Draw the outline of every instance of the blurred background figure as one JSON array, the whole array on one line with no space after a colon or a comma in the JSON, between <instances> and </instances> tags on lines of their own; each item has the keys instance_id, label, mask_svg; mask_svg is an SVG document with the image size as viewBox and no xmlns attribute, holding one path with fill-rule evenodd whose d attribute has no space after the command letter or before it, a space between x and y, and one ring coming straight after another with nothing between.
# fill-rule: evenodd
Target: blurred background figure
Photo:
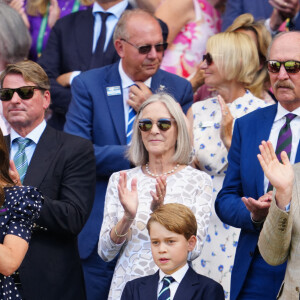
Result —
<instances>
[{"instance_id":1,"label":"blurred background figure","mask_svg":"<svg viewBox=\"0 0 300 300\"><path fill-rule=\"evenodd\" d=\"M212 192L212 183L208 175L189 166L191 146L184 115L180 106L172 97L166 94L153 94L141 106L134 122L132 142L129 149L129 157L131 162L138 167L128 170L114 173L110 178L105 199L104 217L99 239L98 252L102 259L109 261L113 259L120 253L118 261L116 265L108 299L113 300L120 299L124 287L127 281L155 273L158 269L152 258L149 237L146 225L152 211L162 204L176 202L187 206L194 212L198 225L196 246L189 257L190 261L198 257L201 253L209 222Z\"/></svg>"},{"instance_id":2,"label":"blurred background figure","mask_svg":"<svg viewBox=\"0 0 300 300\"><path fill-rule=\"evenodd\" d=\"M269 45L271 41L271 35L265 26L263 22L259 22L255 21L253 15L246 13L248 14L243 14L236 18L231 26L228 27L226 31L229 32L235 31L236 32L241 32L247 34L251 38L252 38L256 45L259 57L259 68L255 76L253 82L248 87L255 96L264 100L271 103L274 103L274 95L270 91L270 82L268 73L267 69L266 58Z\"/></svg>"},{"instance_id":3,"label":"blurred background figure","mask_svg":"<svg viewBox=\"0 0 300 300\"><path fill-rule=\"evenodd\" d=\"M47 43L51 29L55 24L58 19L63 17L69 14L80 10L84 10L94 2L94 0L27 0L26 7L26 13L28 17L28 22L30 27L30 31L32 38L32 43L30 51L30 59L36 61L41 54Z\"/></svg>"},{"instance_id":4,"label":"blurred background figure","mask_svg":"<svg viewBox=\"0 0 300 300\"><path fill-rule=\"evenodd\" d=\"M31 43L31 39L30 34L21 17L19 13L15 10L10 7L6 4L0 2L0 66L0 74L5 68L7 64L14 63L26 59L28 55ZM3 135L7 135L9 133L10 127L8 123L5 119L3 115L2 102L0 102L0 127L3 133Z\"/></svg>"},{"instance_id":5,"label":"blurred background figure","mask_svg":"<svg viewBox=\"0 0 300 300\"><path fill-rule=\"evenodd\" d=\"M194 163L195 167L211 175L213 182L213 202L221 188L228 165L227 157L231 142L234 120L260 107L267 106L264 101L256 97L246 88L252 84L259 66L259 58L255 44L251 38L243 33L233 32L216 34L208 40L202 68L205 73L205 84L215 89L220 96L211 98L200 102L194 103L187 113L190 124L191 135L193 139L195 154ZM231 270L233 262L240 230L229 226L221 222L215 212L213 206L207 238L200 258L194 261L193 265L196 271L207 276L221 283L229 299Z\"/></svg>"}]
</instances>

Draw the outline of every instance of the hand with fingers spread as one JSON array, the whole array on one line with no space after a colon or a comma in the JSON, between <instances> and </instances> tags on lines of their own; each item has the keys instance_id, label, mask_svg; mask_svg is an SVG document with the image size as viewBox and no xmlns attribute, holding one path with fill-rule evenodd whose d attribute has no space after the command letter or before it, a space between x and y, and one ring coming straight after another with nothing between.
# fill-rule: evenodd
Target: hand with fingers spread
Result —
<instances>
[{"instance_id":1,"label":"hand with fingers spread","mask_svg":"<svg viewBox=\"0 0 300 300\"><path fill-rule=\"evenodd\" d=\"M138 206L138 201L137 184L137 180L136 178L132 179L131 185L131 189L130 191L127 187L127 175L125 171L121 171L119 180L118 189L119 199L124 209L124 214L126 218L130 220L135 218L137 212Z\"/></svg>"},{"instance_id":2,"label":"hand with fingers spread","mask_svg":"<svg viewBox=\"0 0 300 300\"><path fill-rule=\"evenodd\" d=\"M166 181L167 177L163 175L156 178L157 183L156 184L156 192L152 191L150 191L150 193L152 197L152 201L150 207L150 208L152 212L158 208L158 207L164 203L164 200L166 193L167 182Z\"/></svg>"},{"instance_id":3,"label":"hand with fingers spread","mask_svg":"<svg viewBox=\"0 0 300 300\"><path fill-rule=\"evenodd\" d=\"M268 213L272 198L272 191L269 192L262 196L257 200L254 199L250 197L249 198L243 197L242 196L242 200L247 208L251 214L251 217L254 222L263 222L266 217Z\"/></svg>"},{"instance_id":4,"label":"hand with fingers spread","mask_svg":"<svg viewBox=\"0 0 300 300\"><path fill-rule=\"evenodd\" d=\"M139 81L135 82L136 85L131 86L129 92L129 98L127 102L137 113L142 103L149 98L152 94L151 90L142 82L137 82Z\"/></svg>"},{"instance_id":5,"label":"hand with fingers spread","mask_svg":"<svg viewBox=\"0 0 300 300\"><path fill-rule=\"evenodd\" d=\"M13 181L15 185L22 186L22 183L21 183L19 174L16 168L15 164L13 160L10 160L10 164L9 175L12 180Z\"/></svg>"},{"instance_id":6,"label":"hand with fingers spread","mask_svg":"<svg viewBox=\"0 0 300 300\"><path fill-rule=\"evenodd\" d=\"M279 208L284 209L286 205L290 202L292 196L292 192L294 180L294 173L293 168L291 164L285 151L281 152L281 158L283 163L280 163L275 153L272 145L270 141L267 142L263 141L259 147L261 154L258 154L258 158L262 168L266 176L270 182L276 189L276 201Z\"/></svg>"},{"instance_id":7,"label":"hand with fingers spread","mask_svg":"<svg viewBox=\"0 0 300 300\"><path fill-rule=\"evenodd\" d=\"M220 105L221 106L222 118L220 126L220 136L224 144L228 151L230 148L232 139L233 123L234 118L233 117L229 109L222 96L218 94L217 98Z\"/></svg>"}]
</instances>

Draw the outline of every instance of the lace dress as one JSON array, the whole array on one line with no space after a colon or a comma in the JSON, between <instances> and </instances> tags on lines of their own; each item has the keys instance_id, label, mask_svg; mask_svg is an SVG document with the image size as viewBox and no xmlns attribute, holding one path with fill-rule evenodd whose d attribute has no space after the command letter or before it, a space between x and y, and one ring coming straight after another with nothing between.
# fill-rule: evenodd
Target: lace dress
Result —
<instances>
[{"instance_id":1,"label":"lace dress","mask_svg":"<svg viewBox=\"0 0 300 300\"><path fill-rule=\"evenodd\" d=\"M124 210L119 201L117 187L119 179L119 172L113 174L109 181L105 202L104 217L99 239L98 252L101 257L106 261L110 261L120 252L120 256L116 265L111 285L108 299L115 300L120 299L124 287L127 281L140 277L153 274L158 269L152 258L149 235L146 226L150 213L150 205L152 198L149 191L155 191L155 179L145 175L140 166L127 171L127 185L130 189L132 179L137 177L138 181L137 187L138 189L139 205L136 217L131 227L131 231L126 242L122 244L116 244L111 241L110 236L110 232L117 222L122 218ZM212 193L212 183L210 177L203 172L187 166L183 169L167 177L167 191L164 203L170 203L174 202L183 204L187 206L194 212L198 224L197 239L198 241L195 249L191 254L190 259L192 260L199 256L204 242L208 226L211 207Z\"/></svg>"},{"instance_id":2,"label":"lace dress","mask_svg":"<svg viewBox=\"0 0 300 300\"><path fill-rule=\"evenodd\" d=\"M190 22L183 27L167 50L165 51L161 66L162 69L185 78L186 78L196 71L199 64L202 60L202 57L206 49L206 43L209 37L219 32L221 27L221 21L220 14L207 0L193 0L194 4L195 15L196 17L194 21Z\"/></svg>"},{"instance_id":3,"label":"lace dress","mask_svg":"<svg viewBox=\"0 0 300 300\"><path fill-rule=\"evenodd\" d=\"M228 163L227 158L228 153L226 148L221 140L220 135L221 108L216 98L211 98L206 100L194 103L192 106L194 120L193 124L194 146L195 156L197 160L197 167L210 175L213 181L213 199L212 212L208 232L204 246L200 257L193 261L192 265L196 272L207 276L222 284L225 294L225 298L229 300L231 272L234 260L240 229L229 226L221 222L215 212L214 206L214 202L218 193L222 187ZM228 104L231 113L234 119L241 117L257 109L268 105L262 100L254 96L247 90L245 95Z\"/></svg>"},{"instance_id":4,"label":"lace dress","mask_svg":"<svg viewBox=\"0 0 300 300\"><path fill-rule=\"evenodd\" d=\"M5 199L4 204L0 209L0 243L2 243L6 235L10 234L18 236L29 243L31 235L31 230L34 222L39 216L42 204L43 197L37 190L36 188L25 186L19 187L4 187ZM13 280L10 276L5 276L0 273L0 299L3 300L21 299Z\"/></svg>"}]
</instances>

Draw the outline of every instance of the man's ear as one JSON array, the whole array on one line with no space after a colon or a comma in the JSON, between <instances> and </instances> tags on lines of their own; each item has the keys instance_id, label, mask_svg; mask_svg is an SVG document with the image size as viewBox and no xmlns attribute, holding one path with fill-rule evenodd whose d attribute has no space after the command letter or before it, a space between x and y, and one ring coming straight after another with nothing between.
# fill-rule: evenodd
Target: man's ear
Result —
<instances>
[{"instance_id":1,"label":"man's ear","mask_svg":"<svg viewBox=\"0 0 300 300\"><path fill-rule=\"evenodd\" d=\"M124 56L124 44L120 39L116 39L118 40L115 40L114 45L117 52L120 57L123 58Z\"/></svg>"},{"instance_id":2,"label":"man's ear","mask_svg":"<svg viewBox=\"0 0 300 300\"><path fill-rule=\"evenodd\" d=\"M51 97L50 92L51 91L48 90L44 91L43 96L43 108L46 110L49 106L51 102Z\"/></svg>"},{"instance_id":3,"label":"man's ear","mask_svg":"<svg viewBox=\"0 0 300 300\"><path fill-rule=\"evenodd\" d=\"M196 245L197 241L197 239L195 235L193 235L189 238L188 243L188 251L193 251Z\"/></svg>"}]
</instances>

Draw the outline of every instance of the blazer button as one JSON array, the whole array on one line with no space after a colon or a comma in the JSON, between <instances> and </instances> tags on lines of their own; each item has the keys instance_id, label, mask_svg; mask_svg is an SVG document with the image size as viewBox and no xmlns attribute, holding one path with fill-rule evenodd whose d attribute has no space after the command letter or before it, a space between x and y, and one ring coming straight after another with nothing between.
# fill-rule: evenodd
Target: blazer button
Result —
<instances>
[{"instance_id":1,"label":"blazer button","mask_svg":"<svg viewBox=\"0 0 300 300\"><path fill-rule=\"evenodd\" d=\"M255 252L250 251L250 256L253 257L254 253Z\"/></svg>"}]
</instances>

